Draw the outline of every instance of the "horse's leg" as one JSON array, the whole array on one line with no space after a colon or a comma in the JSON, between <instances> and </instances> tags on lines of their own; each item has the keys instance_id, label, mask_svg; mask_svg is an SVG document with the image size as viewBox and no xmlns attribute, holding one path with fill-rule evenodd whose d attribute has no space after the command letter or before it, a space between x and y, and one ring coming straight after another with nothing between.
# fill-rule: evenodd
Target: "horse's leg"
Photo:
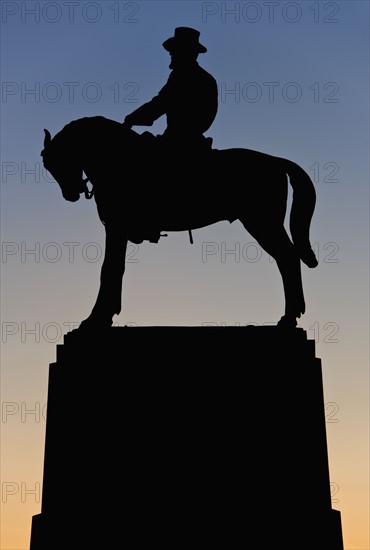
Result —
<instances>
[{"instance_id":1,"label":"horse's leg","mask_svg":"<svg viewBox=\"0 0 370 550\"><path fill-rule=\"evenodd\" d=\"M285 230L284 226L279 225L275 226L270 226L268 232L262 228L252 227L247 222L245 223L241 220L248 232L253 236L266 252L276 260L278 268L282 276L285 299L285 313L278 323L279 326L294 327L298 324L296 320L305 312L305 304L302 281L300 259L293 244Z\"/></svg>"},{"instance_id":2,"label":"horse's leg","mask_svg":"<svg viewBox=\"0 0 370 550\"><path fill-rule=\"evenodd\" d=\"M297 318L300 318L305 312L305 304L301 272L301 262L299 257L295 250L290 249L289 253L281 252L278 251L275 256L271 254L276 261L283 280L283 284L285 297L285 313L278 323L279 326L294 327L297 325Z\"/></svg>"},{"instance_id":3,"label":"horse's leg","mask_svg":"<svg viewBox=\"0 0 370 550\"><path fill-rule=\"evenodd\" d=\"M115 225L105 225L106 232L105 251L100 277L100 286L96 302L88 318L81 323L80 328L99 327L103 328L112 326L112 319L115 314L119 314L121 310L122 290L122 285L125 268L125 259L128 239L127 232L122 230L122 228Z\"/></svg>"}]
</instances>

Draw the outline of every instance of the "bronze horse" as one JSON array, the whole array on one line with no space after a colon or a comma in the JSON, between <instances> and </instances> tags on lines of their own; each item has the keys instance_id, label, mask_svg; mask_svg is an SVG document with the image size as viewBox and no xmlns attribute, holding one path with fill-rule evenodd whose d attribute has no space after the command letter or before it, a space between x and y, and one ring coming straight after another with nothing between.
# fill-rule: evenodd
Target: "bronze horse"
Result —
<instances>
[{"instance_id":1,"label":"bronze horse","mask_svg":"<svg viewBox=\"0 0 370 550\"><path fill-rule=\"evenodd\" d=\"M301 261L311 268L319 265L310 244L309 232L316 201L316 193L310 177L300 166L289 160L242 148L210 149L196 158L183 151L165 151L141 135L115 121L99 116L82 118L71 122L52 138L49 131L45 130L44 148L41 153L44 165L58 183L65 199L74 202L84 193L87 198L94 196L99 216L105 227L106 237L104 260L101 271L99 292L91 314L81 324L79 329L98 329L111 326L113 316L121 311L122 286L128 240L137 243L147 240L157 243L162 231L189 231L226 220L231 222L238 220L267 253L275 259L282 277L285 299L285 312L277 324L288 328L297 326L297 319L306 311L301 274ZM289 222L291 239L284 227L288 193L288 179L293 190L292 203ZM88 180L93 187L91 192L87 186Z\"/></svg>"}]
</instances>

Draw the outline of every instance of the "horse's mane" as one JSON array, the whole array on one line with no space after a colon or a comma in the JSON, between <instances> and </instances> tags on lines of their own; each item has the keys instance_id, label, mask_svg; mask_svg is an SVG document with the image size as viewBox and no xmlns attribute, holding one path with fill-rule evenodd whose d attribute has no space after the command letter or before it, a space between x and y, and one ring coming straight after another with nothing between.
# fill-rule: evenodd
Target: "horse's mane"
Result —
<instances>
[{"instance_id":1,"label":"horse's mane","mask_svg":"<svg viewBox=\"0 0 370 550\"><path fill-rule=\"evenodd\" d=\"M91 137L94 135L106 135L107 131L113 138L116 134L117 131L121 139L124 131L121 123L102 116L93 116L91 117L84 117L73 120L65 125L53 138L53 142L64 147L67 144L74 146L75 144L80 145L87 137ZM132 131L133 134L136 133Z\"/></svg>"},{"instance_id":2,"label":"horse's mane","mask_svg":"<svg viewBox=\"0 0 370 550\"><path fill-rule=\"evenodd\" d=\"M79 138L81 134L86 135L86 133L91 127L97 128L97 125L106 127L113 122L117 124L116 122L101 116L95 116L91 117L84 117L77 119L73 120L65 125L62 129L55 137L56 138L57 136L64 139Z\"/></svg>"}]
</instances>

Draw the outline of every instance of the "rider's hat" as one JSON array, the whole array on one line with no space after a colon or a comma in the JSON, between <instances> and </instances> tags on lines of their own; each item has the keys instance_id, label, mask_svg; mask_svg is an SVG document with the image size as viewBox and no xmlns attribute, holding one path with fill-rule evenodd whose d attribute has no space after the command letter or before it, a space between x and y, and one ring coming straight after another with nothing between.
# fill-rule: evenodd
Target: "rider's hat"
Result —
<instances>
[{"instance_id":1,"label":"rider's hat","mask_svg":"<svg viewBox=\"0 0 370 550\"><path fill-rule=\"evenodd\" d=\"M204 53L208 50L206 47L199 43L200 32L192 28L186 27L179 27L175 29L174 36L169 38L162 44L165 49L171 53L176 50L186 50L195 51L199 53Z\"/></svg>"}]
</instances>

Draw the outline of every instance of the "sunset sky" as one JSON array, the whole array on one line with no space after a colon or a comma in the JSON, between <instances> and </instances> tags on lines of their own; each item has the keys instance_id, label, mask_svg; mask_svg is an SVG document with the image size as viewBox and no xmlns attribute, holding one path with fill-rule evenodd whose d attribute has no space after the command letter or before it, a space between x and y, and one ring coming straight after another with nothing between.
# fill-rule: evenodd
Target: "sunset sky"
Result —
<instances>
[{"instance_id":1,"label":"sunset sky","mask_svg":"<svg viewBox=\"0 0 370 550\"><path fill-rule=\"evenodd\" d=\"M40 155L46 127L53 136L72 120L98 114L118 121L151 98L164 86L169 74L169 55L161 45L180 25L199 29L201 42L209 49L197 61L218 80L219 111L208 133L215 148L243 147L294 160L309 173L316 187L317 203L311 226L311 240L320 260L317 269L302 268L307 311L298 322L316 342L316 354L322 361L330 473L333 507L341 512L345 550L369 550L369 56L369 3L365 1L267 1L241 2L163 1L27 1L2 1L1 6L1 330L2 334L1 357L1 550L28 550L32 515L40 513L48 372L64 335L89 314L98 291L105 230L98 218L94 201L81 200L74 204L65 201L56 183L43 168ZM275 264L237 221L232 224L224 222L193 231L194 245L186 232L171 233L156 244L129 245L123 289L123 310L115 320L118 325L190 325L215 324L236 325L277 323L283 313L284 299L281 278ZM176 177L173 184L177 194L197 193L192 181L176 190ZM166 124L161 118L150 128L134 128L161 134ZM299 421L300 395L292 395L292 407ZM297 500L305 498L304 471ZM268 501L280 504L273 488ZM66 397L65 406L79 408ZM106 395L97 405L107 407ZM249 178L247 165L241 177ZM140 211L140 203L129 206Z\"/></svg>"}]
</instances>

